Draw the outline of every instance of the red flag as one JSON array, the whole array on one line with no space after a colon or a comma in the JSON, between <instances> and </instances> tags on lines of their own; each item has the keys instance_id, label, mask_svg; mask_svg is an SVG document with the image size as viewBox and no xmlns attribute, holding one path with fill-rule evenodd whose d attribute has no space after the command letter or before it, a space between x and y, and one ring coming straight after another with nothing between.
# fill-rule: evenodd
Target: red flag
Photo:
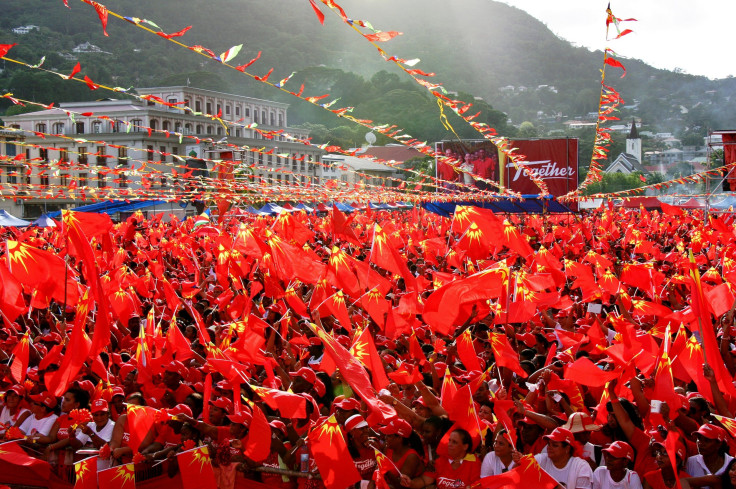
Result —
<instances>
[{"instance_id":1,"label":"red flag","mask_svg":"<svg viewBox=\"0 0 736 489\"><path fill-rule=\"evenodd\" d=\"M477 488L490 489L516 489L522 487L538 489L554 489L559 486L558 482L554 479L541 468L533 455L529 454L522 457L518 465L509 471L500 475L485 477L468 486L473 489Z\"/></svg>"},{"instance_id":2,"label":"red flag","mask_svg":"<svg viewBox=\"0 0 736 489\"><path fill-rule=\"evenodd\" d=\"M445 374L443 378L443 382L441 387L440 398L440 402L443 407L449 412L454 401L454 398L458 390L458 388L450 372L449 368L446 367Z\"/></svg>"},{"instance_id":3,"label":"red flag","mask_svg":"<svg viewBox=\"0 0 736 489\"><path fill-rule=\"evenodd\" d=\"M98 456L94 456L85 459L74 464L74 468L76 477L76 481L74 485L74 489L97 489L97 466Z\"/></svg>"},{"instance_id":4,"label":"red flag","mask_svg":"<svg viewBox=\"0 0 736 489\"><path fill-rule=\"evenodd\" d=\"M525 378L529 375L522 369L520 365L518 353L512 348L505 335L500 333L489 333L489 338L496 362L500 366L508 368L519 375L523 378Z\"/></svg>"},{"instance_id":5,"label":"red flag","mask_svg":"<svg viewBox=\"0 0 736 489\"><path fill-rule=\"evenodd\" d=\"M367 369L371 371L372 385L377 390L387 387L389 383L384 367L376 348L374 340L369 328L365 328L356 338L349 352L362 363Z\"/></svg>"},{"instance_id":6,"label":"red flag","mask_svg":"<svg viewBox=\"0 0 736 489\"><path fill-rule=\"evenodd\" d=\"M269 423L261 409L255 403L249 402L252 412L252 418L248 428L248 436L244 451L244 455L255 462L261 462L267 458L270 453L272 432Z\"/></svg>"},{"instance_id":7,"label":"red flag","mask_svg":"<svg viewBox=\"0 0 736 489\"><path fill-rule=\"evenodd\" d=\"M84 330L84 323L75 321L65 353L59 369L55 371L47 383L50 392L57 397L62 395L82 367L89 354L91 343Z\"/></svg>"},{"instance_id":8,"label":"red flag","mask_svg":"<svg viewBox=\"0 0 736 489\"><path fill-rule=\"evenodd\" d=\"M678 396L674 390L674 383L672 373L672 369L668 353L669 353L670 333L669 326L667 326L662 350L657 366L653 391L651 394L651 399L663 401L671 406L676 406L680 401ZM670 417L673 419L679 414L673 409L670 413Z\"/></svg>"},{"instance_id":9,"label":"red flag","mask_svg":"<svg viewBox=\"0 0 736 489\"><path fill-rule=\"evenodd\" d=\"M28 367L30 350L29 343L29 337L28 332L26 332L12 351L13 361L10 367L10 372L14 379L19 383L23 383L26 377Z\"/></svg>"},{"instance_id":10,"label":"red flag","mask_svg":"<svg viewBox=\"0 0 736 489\"><path fill-rule=\"evenodd\" d=\"M330 215L330 227L334 238L340 238L358 246L360 245L360 241L350 226L351 219L346 219L344 214L333 204L333 209Z\"/></svg>"},{"instance_id":11,"label":"red flag","mask_svg":"<svg viewBox=\"0 0 736 489\"><path fill-rule=\"evenodd\" d=\"M155 422L158 411L154 408L145 406L128 405L127 412L128 431L130 434L130 439L128 445L134 453L138 450L141 443Z\"/></svg>"},{"instance_id":12,"label":"red flag","mask_svg":"<svg viewBox=\"0 0 736 489\"><path fill-rule=\"evenodd\" d=\"M63 304L69 304L65 291L66 263L58 255L15 241L7 240L7 249L8 269L21 283L34 289L42 289L48 291L48 295ZM67 277L73 277L70 272Z\"/></svg>"},{"instance_id":13,"label":"red flag","mask_svg":"<svg viewBox=\"0 0 736 489\"><path fill-rule=\"evenodd\" d=\"M133 462L98 472L98 482L100 487L107 489L135 489L135 471Z\"/></svg>"},{"instance_id":14,"label":"red flag","mask_svg":"<svg viewBox=\"0 0 736 489\"><path fill-rule=\"evenodd\" d=\"M100 4L95 1L89 0L83 0L87 3L93 6L97 13L101 23L103 30L103 34L106 36L110 36L106 31L108 20L108 10L105 6Z\"/></svg>"},{"instance_id":15,"label":"red flag","mask_svg":"<svg viewBox=\"0 0 736 489\"><path fill-rule=\"evenodd\" d=\"M19 446L18 442L7 442L0 445L0 460L15 466L28 468L34 471L38 476L48 480L50 473L51 466L46 462L30 456Z\"/></svg>"},{"instance_id":16,"label":"red flag","mask_svg":"<svg viewBox=\"0 0 736 489\"><path fill-rule=\"evenodd\" d=\"M249 384L251 389L263 399L263 400L270 408L279 410L282 416L288 418L297 418L302 419L307 417L306 412L306 399L299 395L274 389Z\"/></svg>"},{"instance_id":17,"label":"red flag","mask_svg":"<svg viewBox=\"0 0 736 489\"><path fill-rule=\"evenodd\" d=\"M22 285L9 271L5 263L0 262L0 313L10 322L15 321L27 308L22 293Z\"/></svg>"},{"instance_id":18,"label":"red flag","mask_svg":"<svg viewBox=\"0 0 736 489\"><path fill-rule=\"evenodd\" d=\"M352 485L362 479L356 468L345 441L345 435L333 414L319 426L311 430L308 436L310 450L315 461L323 482L327 489L343 489Z\"/></svg>"},{"instance_id":19,"label":"red flag","mask_svg":"<svg viewBox=\"0 0 736 489\"><path fill-rule=\"evenodd\" d=\"M572 380L579 384L594 387L600 387L605 385L610 381L619 377L620 372L607 372L600 369L591 361L587 357L582 357L571 364L565 365L564 374L565 379Z\"/></svg>"},{"instance_id":20,"label":"red flag","mask_svg":"<svg viewBox=\"0 0 736 489\"><path fill-rule=\"evenodd\" d=\"M480 364L479 359L475 350L469 328L466 328L461 335L456 338L456 345L458 356L465 367L469 370L482 371L483 369Z\"/></svg>"},{"instance_id":21,"label":"red flag","mask_svg":"<svg viewBox=\"0 0 736 489\"><path fill-rule=\"evenodd\" d=\"M184 336L177 326L176 316L174 315L169 326L166 339L167 347L172 353L176 355L176 360L183 361L194 357L194 353L191 349L191 344Z\"/></svg>"},{"instance_id":22,"label":"red flag","mask_svg":"<svg viewBox=\"0 0 736 489\"><path fill-rule=\"evenodd\" d=\"M365 401L368 406L372 416L379 421L386 421L391 419L397 415L394 409L377 398L375 393L372 388L370 380L365 369L362 364L331 336L326 333L322 328L310 323L310 327L318 336L323 342L325 354L329 355L340 370L340 375L357 394Z\"/></svg>"},{"instance_id":23,"label":"red flag","mask_svg":"<svg viewBox=\"0 0 736 489\"><path fill-rule=\"evenodd\" d=\"M217 489L217 483L212 466L208 446L204 446L182 452L177 455L177 459L181 475L182 485L183 489Z\"/></svg>"}]
</instances>

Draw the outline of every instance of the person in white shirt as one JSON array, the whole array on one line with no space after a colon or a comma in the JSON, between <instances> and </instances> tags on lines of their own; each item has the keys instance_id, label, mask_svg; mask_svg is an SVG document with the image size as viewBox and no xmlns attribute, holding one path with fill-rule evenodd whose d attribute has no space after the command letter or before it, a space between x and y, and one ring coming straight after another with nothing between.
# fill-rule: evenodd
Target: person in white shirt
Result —
<instances>
[{"instance_id":1,"label":"person in white shirt","mask_svg":"<svg viewBox=\"0 0 736 489\"><path fill-rule=\"evenodd\" d=\"M20 429L27 435L29 439L37 439L48 435L55 422L58 417L53 411L57 404L57 399L48 392L44 392L40 394L28 396L32 403L31 408L33 415L28 417L25 422L21 424Z\"/></svg>"},{"instance_id":2,"label":"person in white shirt","mask_svg":"<svg viewBox=\"0 0 736 489\"><path fill-rule=\"evenodd\" d=\"M14 385L5 392L4 399L4 406L0 412L0 436L4 435L7 429L11 427L19 427L31 414L30 410L21 407L21 400L25 393L24 389L19 385Z\"/></svg>"},{"instance_id":3,"label":"person in white shirt","mask_svg":"<svg viewBox=\"0 0 736 489\"><path fill-rule=\"evenodd\" d=\"M692 477L697 477L707 475L720 475L724 473L729 463L733 458L728 453L727 431L720 427L712 424L702 424L695 434L699 454L688 458L685 471Z\"/></svg>"},{"instance_id":4,"label":"person in white shirt","mask_svg":"<svg viewBox=\"0 0 736 489\"><path fill-rule=\"evenodd\" d=\"M568 489L592 489L592 470L588 463L576 454L581 452L580 444L576 441L572 432L563 428L556 428L552 433L543 437L547 442L547 453L541 453L534 456L541 468L564 487Z\"/></svg>"},{"instance_id":5,"label":"person in white shirt","mask_svg":"<svg viewBox=\"0 0 736 489\"><path fill-rule=\"evenodd\" d=\"M111 440L112 434L115 424L110 418L108 403L103 399L96 399L91 404L90 410L93 418L93 421L81 426L75 433L71 442L72 447L77 449L88 445L98 449Z\"/></svg>"},{"instance_id":6,"label":"person in white shirt","mask_svg":"<svg viewBox=\"0 0 736 489\"><path fill-rule=\"evenodd\" d=\"M593 473L592 489L642 489L642 483L637 473L629 469L629 465L633 463L635 457L633 448L627 443L622 441L615 441L607 448L603 449L603 453L606 461L606 466L597 468Z\"/></svg>"},{"instance_id":7,"label":"person in white shirt","mask_svg":"<svg viewBox=\"0 0 736 489\"><path fill-rule=\"evenodd\" d=\"M481 467L481 477L497 475L506 472L517 464L512 460L514 447L506 430L500 430L495 436L493 447L493 451L489 452L483 459Z\"/></svg>"}]
</instances>

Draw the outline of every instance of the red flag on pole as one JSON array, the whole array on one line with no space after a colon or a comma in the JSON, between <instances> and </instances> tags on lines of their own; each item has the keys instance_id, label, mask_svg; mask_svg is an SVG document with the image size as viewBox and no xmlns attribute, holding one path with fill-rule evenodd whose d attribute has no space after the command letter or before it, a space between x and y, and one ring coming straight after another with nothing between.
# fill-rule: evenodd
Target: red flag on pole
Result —
<instances>
[{"instance_id":1,"label":"red flag on pole","mask_svg":"<svg viewBox=\"0 0 736 489\"><path fill-rule=\"evenodd\" d=\"M362 479L356 468L345 441L345 436L333 414L319 426L311 430L308 437L311 453L314 458L323 482L327 489L343 489L352 485Z\"/></svg>"},{"instance_id":2,"label":"red flag on pole","mask_svg":"<svg viewBox=\"0 0 736 489\"><path fill-rule=\"evenodd\" d=\"M217 484L207 446L203 446L194 449L182 452L177 455L177 459L181 475L182 485L183 489L217 489Z\"/></svg>"}]
</instances>

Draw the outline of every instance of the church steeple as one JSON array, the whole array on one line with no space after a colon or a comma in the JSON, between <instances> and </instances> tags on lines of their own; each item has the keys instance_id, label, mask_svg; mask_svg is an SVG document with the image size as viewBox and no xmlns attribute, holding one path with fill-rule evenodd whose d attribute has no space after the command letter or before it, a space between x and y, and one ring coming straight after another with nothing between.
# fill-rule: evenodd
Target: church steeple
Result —
<instances>
[{"instance_id":1,"label":"church steeple","mask_svg":"<svg viewBox=\"0 0 736 489\"><path fill-rule=\"evenodd\" d=\"M636 125L635 119L632 119L632 121L630 133L627 139L640 139Z\"/></svg>"},{"instance_id":2,"label":"church steeple","mask_svg":"<svg viewBox=\"0 0 736 489\"><path fill-rule=\"evenodd\" d=\"M640 164L642 164L641 139L639 135L636 127L636 123L634 119L632 119L631 131L629 135L626 140L626 153L627 153L635 157Z\"/></svg>"}]
</instances>

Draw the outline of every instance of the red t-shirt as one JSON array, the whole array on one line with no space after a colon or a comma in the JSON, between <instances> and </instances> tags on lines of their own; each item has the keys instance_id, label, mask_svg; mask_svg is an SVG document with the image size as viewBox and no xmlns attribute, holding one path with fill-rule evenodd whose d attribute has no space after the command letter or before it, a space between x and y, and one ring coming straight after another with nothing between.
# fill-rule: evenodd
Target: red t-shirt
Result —
<instances>
[{"instance_id":1,"label":"red t-shirt","mask_svg":"<svg viewBox=\"0 0 736 489\"><path fill-rule=\"evenodd\" d=\"M677 486L676 482L672 487L665 485L661 472L661 469L657 469L657 470L646 473L643 478L650 485L652 489L671 489ZM686 472L680 471L678 475L680 479L690 477Z\"/></svg>"},{"instance_id":2,"label":"red t-shirt","mask_svg":"<svg viewBox=\"0 0 736 489\"><path fill-rule=\"evenodd\" d=\"M650 447L650 437L645 434L641 429L635 427L632 435L629 441L631 445L636 451L636 456L634 464L634 470L641 476L645 474L658 469L655 458Z\"/></svg>"},{"instance_id":3,"label":"red t-shirt","mask_svg":"<svg viewBox=\"0 0 736 489\"><path fill-rule=\"evenodd\" d=\"M437 489L459 489L478 481L480 477L481 462L474 454L468 454L457 469L453 469L451 461L445 457L438 459L435 463L435 469L434 473L427 473L435 479L435 484Z\"/></svg>"}]
</instances>

